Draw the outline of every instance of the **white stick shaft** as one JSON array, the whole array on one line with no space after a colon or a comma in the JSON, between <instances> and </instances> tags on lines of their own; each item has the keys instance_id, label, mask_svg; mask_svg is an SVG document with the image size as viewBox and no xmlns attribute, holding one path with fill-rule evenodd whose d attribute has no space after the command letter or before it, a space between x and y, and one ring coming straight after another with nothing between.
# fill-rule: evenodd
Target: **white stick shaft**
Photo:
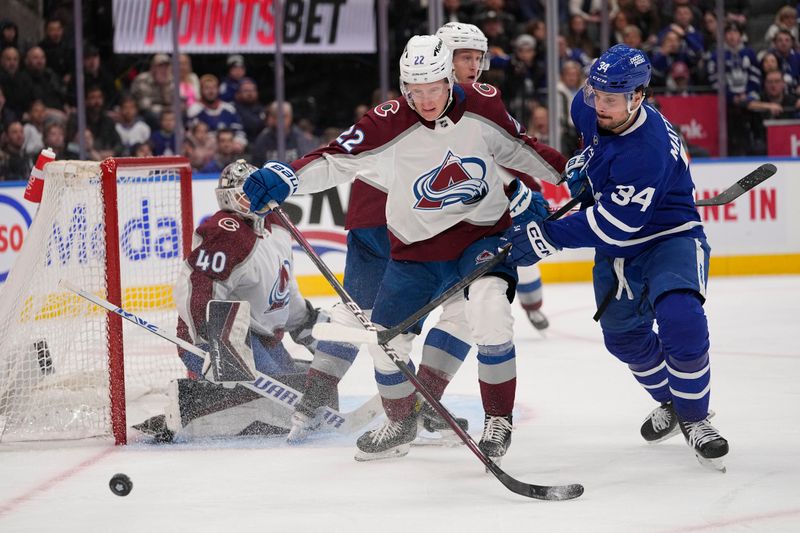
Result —
<instances>
[{"instance_id":1,"label":"white stick shaft","mask_svg":"<svg viewBox=\"0 0 800 533\"><path fill-rule=\"evenodd\" d=\"M61 279L59 283L60 286L73 292L79 296L109 311L114 313L131 322L151 332L189 352L204 358L208 359L207 352L165 331L153 324L136 315L116 306L105 300L81 289L65 279Z\"/></svg>"}]
</instances>

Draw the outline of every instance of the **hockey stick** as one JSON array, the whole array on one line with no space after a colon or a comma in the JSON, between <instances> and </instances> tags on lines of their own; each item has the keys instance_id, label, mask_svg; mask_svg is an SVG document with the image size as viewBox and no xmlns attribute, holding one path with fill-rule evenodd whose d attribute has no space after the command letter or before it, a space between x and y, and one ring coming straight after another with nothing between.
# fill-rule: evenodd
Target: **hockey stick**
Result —
<instances>
[{"instance_id":1,"label":"hockey stick","mask_svg":"<svg viewBox=\"0 0 800 533\"><path fill-rule=\"evenodd\" d=\"M739 180L734 184L721 193L708 199L697 200L694 204L698 207L707 206L717 206L729 203L748 191L754 188L772 176L778 171L774 164L767 163L762 165Z\"/></svg>"},{"instance_id":2,"label":"hockey stick","mask_svg":"<svg viewBox=\"0 0 800 533\"><path fill-rule=\"evenodd\" d=\"M391 346L382 343L381 348L403 374L407 378L466 445L495 477L509 490L526 497L545 500L566 500L579 497L584 491L583 485L577 484L554 486L547 486L524 483L510 476L491 460L478 446L469 434L461 428L451 414L433 394L424 387L415 374ZM349 294L299 230L275 201L270 201L268 207L275 212L282 222L331 286L354 315L368 331L377 331L376 327Z\"/></svg>"},{"instance_id":3,"label":"hockey stick","mask_svg":"<svg viewBox=\"0 0 800 533\"><path fill-rule=\"evenodd\" d=\"M137 325L193 354L201 357L206 361L212 361L208 352L163 330L156 325L97 296L81 289L66 279L61 279L59 285L81 297ZM348 413L342 413L327 406L321 407L321 423L320 428L339 433L351 433L365 426L382 413L380 395L375 395L363 405ZM302 396L302 393L270 376L252 369L255 379L252 381L241 381L231 382L244 387L286 408L293 409Z\"/></svg>"},{"instance_id":4,"label":"hockey stick","mask_svg":"<svg viewBox=\"0 0 800 533\"><path fill-rule=\"evenodd\" d=\"M343 326L331 322L315 324L312 331L313 336L317 339L358 344L385 344L397 336L405 332L420 320L455 294L461 291L477 279L505 260L510 250L510 245L506 245L501 252L450 287L439 296L434 299L397 325L389 329L378 331L372 331L367 329ZM556 220L572 209L579 203L581 190L578 195L563 206L549 215L546 220Z\"/></svg>"}]
</instances>

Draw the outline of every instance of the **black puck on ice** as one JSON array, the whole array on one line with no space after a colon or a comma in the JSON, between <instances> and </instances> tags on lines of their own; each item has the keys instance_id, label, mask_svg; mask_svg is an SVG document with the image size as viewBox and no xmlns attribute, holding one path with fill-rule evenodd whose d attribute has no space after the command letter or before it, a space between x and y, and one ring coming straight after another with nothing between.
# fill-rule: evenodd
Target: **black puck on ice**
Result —
<instances>
[{"instance_id":1,"label":"black puck on ice","mask_svg":"<svg viewBox=\"0 0 800 533\"><path fill-rule=\"evenodd\" d=\"M124 474L119 473L116 474L110 479L109 486L113 493L118 496L127 496L131 491L133 486L132 482L128 476Z\"/></svg>"}]
</instances>

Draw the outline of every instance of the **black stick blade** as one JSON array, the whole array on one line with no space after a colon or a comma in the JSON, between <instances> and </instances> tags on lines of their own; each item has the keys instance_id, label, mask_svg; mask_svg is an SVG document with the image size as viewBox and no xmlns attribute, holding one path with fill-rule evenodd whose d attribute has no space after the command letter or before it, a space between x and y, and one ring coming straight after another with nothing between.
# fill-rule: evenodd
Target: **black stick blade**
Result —
<instances>
[{"instance_id":1,"label":"black stick blade","mask_svg":"<svg viewBox=\"0 0 800 533\"><path fill-rule=\"evenodd\" d=\"M512 477L491 461L491 463L486 465L502 484L513 492L523 496L535 499L551 501L559 501L575 499L582 495L584 491L584 487L580 484L576 484L549 486L524 483Z\"/></svg>"},{"instance_id":2,"label":"black stick blade","mask_svg":"<svg viewBox=\"0 0 800 533\"><path fill-rule=\"evenodd\" d=\"M729 203L748 191L754 188L772 176L777 172L777 167L772 164L768 163L762 165L738 181L720 194L710 198L696 201L696 207L723 205Z\"/></svg>"}]
</instances>

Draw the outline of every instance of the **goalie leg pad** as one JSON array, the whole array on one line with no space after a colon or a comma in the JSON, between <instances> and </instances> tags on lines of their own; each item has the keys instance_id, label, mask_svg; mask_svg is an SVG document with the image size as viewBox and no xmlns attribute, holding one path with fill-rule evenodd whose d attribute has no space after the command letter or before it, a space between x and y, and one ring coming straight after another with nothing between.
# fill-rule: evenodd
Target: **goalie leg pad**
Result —
<instances>
[{"instance_id":1,"label":"goalie leg pad","mask_svg":"<svg viewBox=\"0 0 800 533\"><path fill-rule=\"evenodd\" d=\"M207 334L212 347L209 352L213 381L217 382L232 381L251 381L255 379L254 370L255 366L249 330L250 324L250 306L248 301L236 301L210 300L207 305L206 317L207 321Z\"/></svg>"}]
</instances>

